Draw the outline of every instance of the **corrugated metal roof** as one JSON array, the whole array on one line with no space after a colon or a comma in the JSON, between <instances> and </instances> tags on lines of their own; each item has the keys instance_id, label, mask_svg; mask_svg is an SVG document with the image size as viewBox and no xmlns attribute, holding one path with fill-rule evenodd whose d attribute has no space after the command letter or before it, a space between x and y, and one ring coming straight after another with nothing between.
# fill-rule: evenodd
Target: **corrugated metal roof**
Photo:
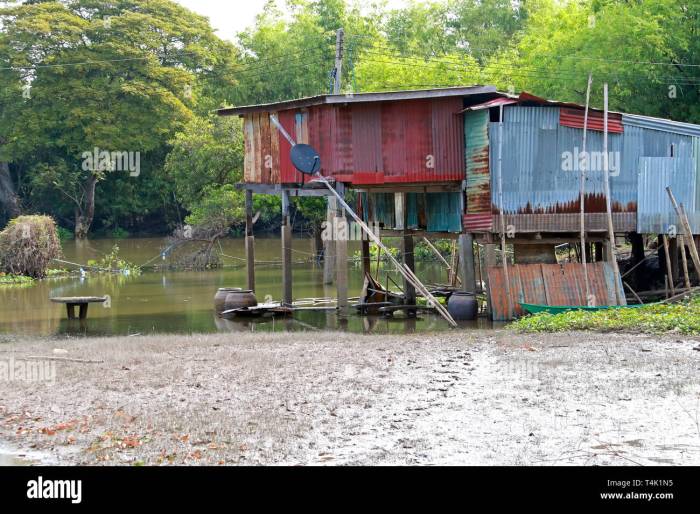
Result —
<instances>
[{"instance_id":1,"label":"corrugated metal roof","mask_svg":"<svg viewBox=\"0 0 700 514\"><path fill-rule=\"evenodd\" d=\"M684 135L700 137L700 125L693 124L646 116L631 114L622 114L622 121L623 125L633 126L660 131L671 132Z\"/></svg>"},{"instance_id":2,"label":"corrugated metal roof","mask_svg":"<svg viewBox=\"0 0 700 514\"><path fill-rule=\"evenodd\" d=\"M683 205L688 216L694 233L698 233L699 226L695 201L696 195L695 160L691 158L673 157L640 157L639 162L639 183L643 186L639 188L638 199L637 223L639 232L655 234L669 233L669 228L673 226L678 234L684 233L665 187L670 186L678 203Z\"/></svg>"},{"instance_id":3,"label":"corrugated metal roof","mask_svg":"<svg viewBox=\"0 0 700 514\"><path fill-rule=\"evenodd\" d=\"M288 109L294 109L325 104L344 104L368 102L376 102L454 97L493 93L497 97L497 90L495 86L472 85L466 86L430 89L381 92L353 93L337 95L321 95L272 103L217 109L218 114L223 116L238 115L254 112L267 111L278 111Z\"/></svg>"}]
</instances>

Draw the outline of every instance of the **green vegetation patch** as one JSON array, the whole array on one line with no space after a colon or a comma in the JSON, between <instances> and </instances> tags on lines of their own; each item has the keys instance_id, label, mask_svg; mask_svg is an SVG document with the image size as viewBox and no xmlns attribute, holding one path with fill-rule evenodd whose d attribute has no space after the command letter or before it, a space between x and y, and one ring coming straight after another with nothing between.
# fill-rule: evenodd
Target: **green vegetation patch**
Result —
<instances>
[{"instance_id":1,"label":"green vegetation patch","mask_svg":"<svg viewBox=\"0 0 700 514\"><path fill-rule=\"evenodd\" d=\"M537 332L586 331L619 331L656 334L671 332L686 335L700 335L700 297L696 296L681 303L669 304L657 303L638 308L601 310L597 311L571 311L555 315L544 313L524 317L510 324L510 328L523 332Z\"/></svg>"}]
</instances>

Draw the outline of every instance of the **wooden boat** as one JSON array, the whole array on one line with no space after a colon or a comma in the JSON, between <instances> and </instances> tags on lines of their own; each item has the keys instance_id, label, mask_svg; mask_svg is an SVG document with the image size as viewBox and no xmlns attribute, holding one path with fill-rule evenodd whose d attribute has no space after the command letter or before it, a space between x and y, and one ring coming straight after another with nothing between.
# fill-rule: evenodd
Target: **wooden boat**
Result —
<instances>
[{"instance_id":1,"label":"wooden boat","mask_svg":"<svg viewBox=\"0 0 700 514\"><path fill-rule=\"evenodd\" d=\"M559 314L565 312L578 310L587 311L592 311L590 312L614 309L635 308L639 308L649 304L633 304L621 306L622 305L596 306L558 306L535 304L531 304L520 302L520 306L527 312L531 314L536 314L545 312L551 314Z\"/></svg>"},{"instance_id":2,"label":"wooden boat","mask_svg":"<svg viewBox=\"0 0 700 514\"><path fill-rule=\"evenodd\" d=\"M246 307L230 309L220 312L219 316L225 319L242 318L270 317L283 316L287 316L293 314L293 309L288 307L282 306L278 304L260 304L254 307Z\"/></svg>"},{"instance_id":3,"label":"wooden boat","mask_svg":"<svg viewBox=\"0 0 700 514\"><path fill-rule=\"evenodd\" d=\"M369 274L365 273L363 288L360 297L360 302L355 306L361 314L379 314L379 308L404 303L402 295L389 291L385 288Z\"/></svg>"}]
</instances>

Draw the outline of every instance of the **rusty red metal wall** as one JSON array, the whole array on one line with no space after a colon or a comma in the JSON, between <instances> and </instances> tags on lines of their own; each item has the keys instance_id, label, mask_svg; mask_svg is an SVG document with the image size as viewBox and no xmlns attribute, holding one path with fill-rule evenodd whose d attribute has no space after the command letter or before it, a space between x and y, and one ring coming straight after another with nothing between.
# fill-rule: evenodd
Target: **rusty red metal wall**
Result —
<instances>
[{"instance_id":1,"label":"rusty red metal wall","mask_svg":"<svg viewBox=\"0 0 700 514\"><path fill-rule=\"evenodd\" d=\"M304 110L289 110L280 112L280 122L293 138L299 131L297 125L304 122L308 131L308 143L318 151L321 158L322 173L337 180L358 185L460 181L464 179L464 129L461 117L462 98L456 97L438 99L314 106ZM281 183L302 183L302 177L293 167L289 159L289 143L273 128L279 138Z\"/></svg>"},{"instance_id":2,"label":"rusty red metal wall","mask_svg":"<svg viewBox=\"0 0 700 514\"><path fill-rule=\"evenodd\" d=\"M583 129L585 111L581 109L560 108L560 124L564 126ZM602 112L589 110L587 127L589 130L600 131L604 131L604 121ZM623 133L622 115L614 113L608 115L608 131L612 133Z\"/></svg>"}]
</instances>

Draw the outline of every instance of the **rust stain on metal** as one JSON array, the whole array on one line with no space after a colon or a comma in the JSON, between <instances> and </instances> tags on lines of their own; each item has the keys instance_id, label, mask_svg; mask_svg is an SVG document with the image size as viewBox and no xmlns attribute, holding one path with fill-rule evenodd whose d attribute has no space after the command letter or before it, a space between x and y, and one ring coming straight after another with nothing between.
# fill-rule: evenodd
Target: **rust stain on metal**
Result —
<instances>
[{"instance_id":1,"label":"rust stain on metal","mask_svg":"<svg viewBox=\"0 0 700 514\"><path fill-rule=\"evenodd\" d=\"M583 277L583 265L576 263L564 264L520 264L509 267L511 301L516 317L524 314L519 302L548 305L566 305L575 306L588 304ZM609 265L604 262L588 263L590 290L595 305L616 305L613 285L609 276L611 274ZM494 321L505 321L509 319L504 273L502 267L489 267L487 271L489 279L489 296Z\"/></svg>"}]
</instances>

